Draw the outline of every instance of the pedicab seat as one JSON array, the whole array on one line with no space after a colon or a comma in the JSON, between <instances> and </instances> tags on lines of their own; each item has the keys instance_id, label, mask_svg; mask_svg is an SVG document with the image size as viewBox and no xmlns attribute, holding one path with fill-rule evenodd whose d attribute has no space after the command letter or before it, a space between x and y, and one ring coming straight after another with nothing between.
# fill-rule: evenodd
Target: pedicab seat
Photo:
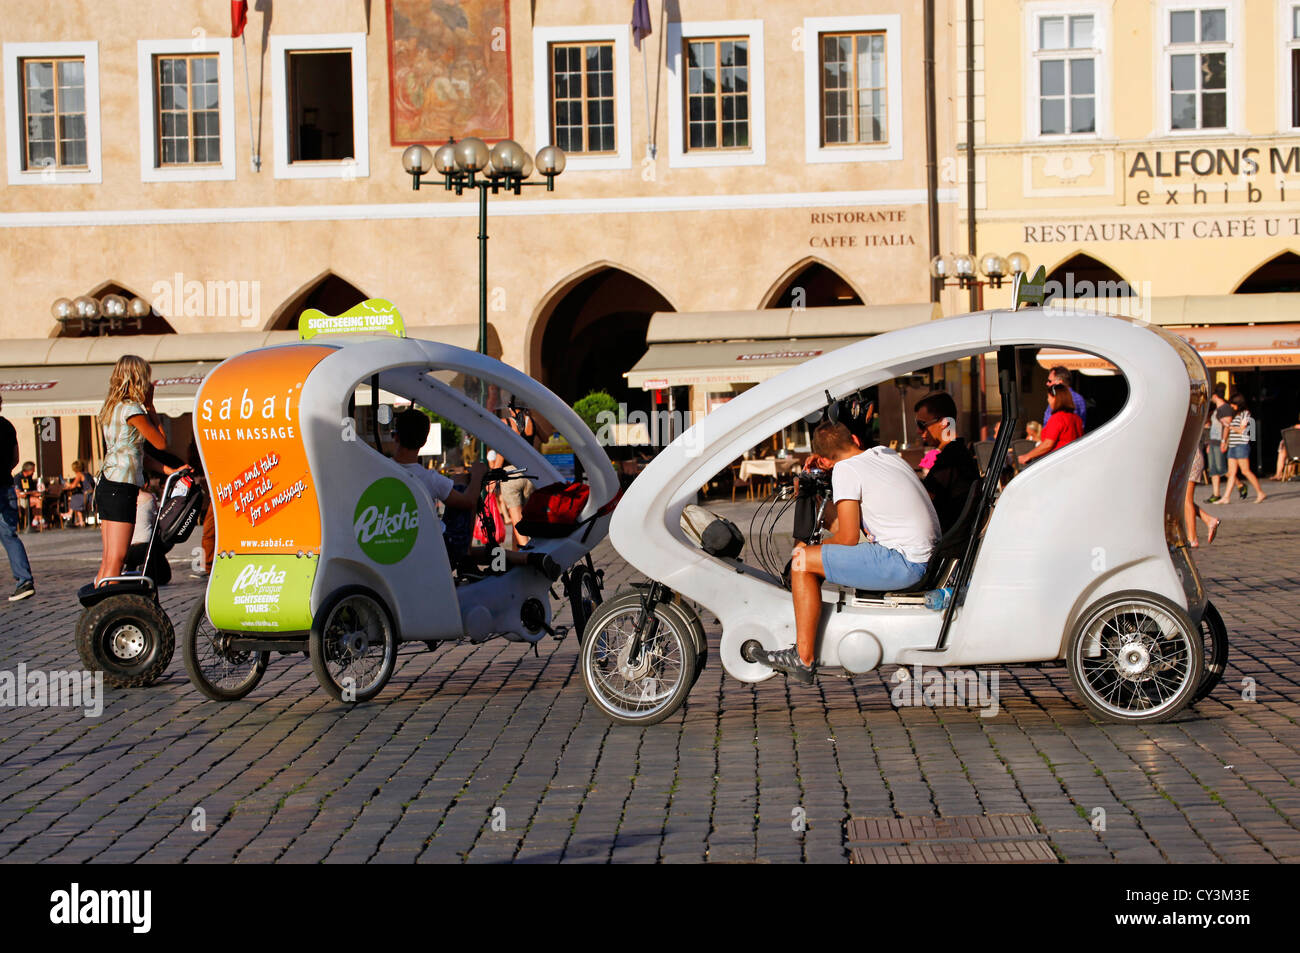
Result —
<instances>
[{"instance_id":1,"label":"pedicab seat","mask_svg":"<svg viewBox=\"0 0 1300 953\"><path fill-rule=\"evenodd\" d=\"M921 580L911 587L886 592L857 589L854 594L861 599L878 599L886 596L923 593L933 588L949 575L948 571L953 563L963 555L977 519L983 480L972 484L957 520L941 535L927 564L927 569Z\"/></svg>"}]
</instances>

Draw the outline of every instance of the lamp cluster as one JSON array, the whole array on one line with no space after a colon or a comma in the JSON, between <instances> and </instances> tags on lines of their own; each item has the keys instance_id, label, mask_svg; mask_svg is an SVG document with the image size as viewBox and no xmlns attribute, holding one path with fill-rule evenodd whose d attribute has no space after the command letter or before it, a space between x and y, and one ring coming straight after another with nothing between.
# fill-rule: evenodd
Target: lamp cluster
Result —
<instances>
[{"instance_id":1,"label":"lamp cluster","mask_svg":"<svg viewBox=\"0 0 1300 953\"><path fill-rule=\"evenodd\" d=\"M101 300L85 294L72 299L62 297L55 300L51 307L52 316L65 326L72 322L79 322L81 331L99 333L108 330L118 330L127 325L132 325L138 329L142 329L144 318L150 315L152 309L150 303L139 297L127 298L117 294L107 294Z\"/></svg>"},{"instance_id":2,"label":"lamp cluster","mask_svg":"<svg viewBox=\"0 0 1300 953\"><path fill-rule=\"evenodd\" d=\"M976 262L974 256L964 253L937 255L930 261L929 270L932 277L942 279L946 282L955 280L960 288L968 288L977 283ZM1004 257L988 251L979 258L978 269L992 287L999 288L1004 280L1011 279L1028 271L1030 263L1026 254L1016 252Z\"/></svg>"},{"instance_id":3,"label":"lamp cluster","mask_svg":"<svg viewBox=\"0 0 1300 953\"><path fill-rule=\"evenodd\" d=\"M490 147L479 138L469 137L457 141L453 139L433 151L421 144L409 146L402 155L403 168L412 176L413 189L418 190L423 183L422 177L432 171L443 177L444 188L459 194L467 187L490 188L493 193L504 190L518 194L524 184L541 184L525 182L535 171L545 178L547 191L553 191L555 177L563 172L567 161L563 150L553 145L544 147L537 152L535 161L520 144L510 139L502 140Z\"/></svg>"}]
</instances>

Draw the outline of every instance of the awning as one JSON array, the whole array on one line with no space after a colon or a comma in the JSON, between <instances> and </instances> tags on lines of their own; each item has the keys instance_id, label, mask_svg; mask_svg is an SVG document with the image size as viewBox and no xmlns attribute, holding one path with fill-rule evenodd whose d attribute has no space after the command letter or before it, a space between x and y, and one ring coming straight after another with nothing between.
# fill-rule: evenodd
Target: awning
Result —
<instances>
[{"instance_id":1,"label":"awning","mask_svg":"<svg viewBox=\"0 0 1300 953\"><path fill-rule=\"evenodd\" d=\"M155 408L162 414L175 417L192 412L198 388L208 373L224 359L254 348L297 342L296 331L261 331L195 334L137 335L4 341L5 356L20 363L0 368L0 387L4 415L33 417L95 415L101 409L114 362L123 354L135 353L150 361L155 383ZM477 347L478 329L476 324L408 327L408 337L438 341L473 350Z\"/></svg>"},{"instance_id":2,"label":"awning","mask_svg":"<svg viewBox=\"0 0 1300 953\"><path fill-rule=\"evenodd\" d=\"M1221 325L1210 327L1169 327L1168 330L1181 336L1197 351L1208 368L1256 368L1300 367L1300 324L1275 323L1250 326ZM1062 365L1072 370L1091 371L1115 371L1113 364L1093 355L1056 349L1042 349L1038 355L1038 362L1045 367Z\"/></svg>"},{"instance_id":3,"label":"awning","mask_svg":"<svg viewBox=\"0 0 1300 953\"><path fill-rule=\"evenodd\" d=\"M652 316L647 333L648 351L625 376L630 386L648 390L674 386L745 383L759 383L809 359L859 341L872 335L919 324L942 316L938 303L704 312L657 312Z\"/></svg>"},{"instance_id":4,"label":"awning","mask_svg":"<svg viewBox=\"0 0 1300 953\"><path fill-rule=\"evenodd\" d=\"M6 416L25 416L29 417L94 415L99 412L107 392L112 366L108 365L0 367L0 393L4 400L3 411ZM155 386L155 406L160 414L177 417L193 410L195 395L205 376L218 362L153 363Z\"/></svg>"},{"instance_id":5,"label":"awning","mask_svg":"<svg viewBox=\"0 0 1300 953\"><path fill-rule=\"evenodd\" d=\"M1290 324L1300 313L1300 293L1269 293L1189 296L1109 296L1069 299L1054 298L1048 307L1093 310L1124 317L1137 318L1156 325L1169 328L1214 325Z\"/></svg>"},{"instance_id":6,"label":"awning","mask_svg":"<svg viewBox=\"0 0 1300 953\"><path fill-rule=\"evenodd\" d=\"M858 342L861 338L838 337L801 340L654 344L626 375L629 386L649 390L672 386L744 383L759 383L812 358Z\"/></svg>"}]
</instances>

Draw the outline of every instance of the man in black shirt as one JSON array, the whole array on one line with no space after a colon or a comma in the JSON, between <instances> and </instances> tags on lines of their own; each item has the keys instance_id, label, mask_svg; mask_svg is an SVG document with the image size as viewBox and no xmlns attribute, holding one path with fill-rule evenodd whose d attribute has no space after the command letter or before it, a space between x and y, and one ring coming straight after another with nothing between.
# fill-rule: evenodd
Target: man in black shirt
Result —
<instances>
[{"instance_id":1,"label":"man in black shirt","mask_svg":"<svg viewBox=\"0 0 1300 953\"><path fill-rule=\"evenodd\" d=\"M939 391L922 398L914 407L916 425L921 432L925 443L942 448L937 458L922 482L930 495L939 519L941 530L945 532L957 521L970 490L980 477L977 462L963 438L957 435L955 402L948 392Z\"/></svg>"},{"instance_id":2,"label":"man in black shirt","mask_svg":"<svg viewBox=\"0 0 1300 953\"><path fill-rule=\"evenodd\" d=\"M0 415L0 543L6 551L17 586L9 601L18 601L35 594L33 578L25 548L18 534L18 511L12 471L19 461L19 451L16 432L12 424Z\"/></svg>"}]
</instances>

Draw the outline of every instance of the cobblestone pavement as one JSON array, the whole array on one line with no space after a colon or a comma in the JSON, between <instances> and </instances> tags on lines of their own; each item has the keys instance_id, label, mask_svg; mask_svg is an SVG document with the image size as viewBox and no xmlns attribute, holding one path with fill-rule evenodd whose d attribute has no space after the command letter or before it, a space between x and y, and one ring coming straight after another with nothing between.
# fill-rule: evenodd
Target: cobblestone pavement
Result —
<instances>
[{"instance_id":1,"label":"cobblestone pavement","mask_svg":"<svg viewBox=\"0 0 1300 953\"><path fill-rule=\"evenodd\" d=\"M1200 566L1233 636L1227 676L1210 698L1166 725L1138 727L1094 723L1076 699L1064 667L1001 669L1001 714L981 719L976 709L891 708L891 669L851 679L823 678L813 687L788 686L779 677L753 687L725 677L714 660L680 714L646 731L613 727L585 700L572 639L531 648L504 642L401 651L394 679L375 702L349 709L327 698L301 656L275 658L262 685L243 702L206 701L189 686L178 653L165 679L149 689L109 691L101 718L59 708L9 708L0 713L0 857L7 861L375 862L846 861L847 818L1031 813L1060 859L1075 862L1300 861L1300 635L1300 543L1294 531L1300 486L1288 486L1261 506L1214 507L1228 520L1214 545L1201 551ZM0 671L76 669L74 591L97 564L98 534L92 529L26 536L38 575L38 597L16 604L0 603ZM202 591L177 559L178 583L164 590L164 602L178 628ZM605 543L596 553L613 587L633 576ZM793 830L798 808L806 812L807 831ZM1246 678L1256 683L1254 700L1242 698ZM1098 808L1105 811L1105 830L1092 829ZM740 517L749 504L726 505ZM206 830L195 831L198 807Z\"/></svg>"}]
</instances>

